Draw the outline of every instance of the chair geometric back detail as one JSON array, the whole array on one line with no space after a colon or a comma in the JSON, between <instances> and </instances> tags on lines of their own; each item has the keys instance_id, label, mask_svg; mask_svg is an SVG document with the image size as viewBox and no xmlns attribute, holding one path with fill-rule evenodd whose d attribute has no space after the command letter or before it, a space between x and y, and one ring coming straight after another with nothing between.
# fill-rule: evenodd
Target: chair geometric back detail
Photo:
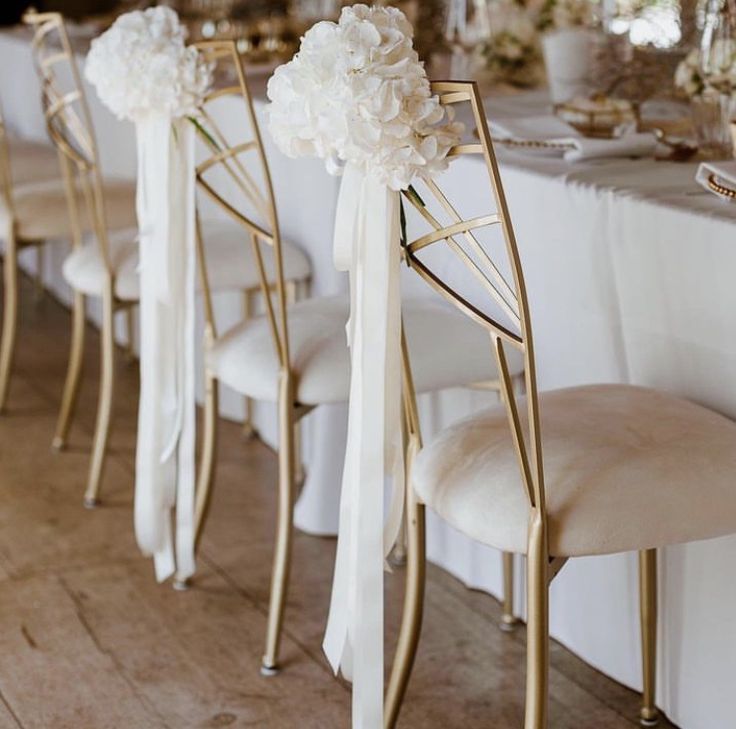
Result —
<instances>
[{"instance_id":1,"label":"chair geometric back detail","mask_svg":"<svg viewBox=\"0 0 736 729\"><path fill-rule=\"evenodd\" d=\"M257 271L263 305L282 370L289 367L289 349L287 329L287 296L284 278L282 251L276 207L270 173L241 58L234 41L203 41L194 45L214 67L214 88L204 99L193 122L197 126L198 136L206 151L206 158L197 164L196 175L198 186L212 202L243 228L244 245L250 244ZM206 320L212 337L217 336L201 232L198 236L199 264L202 276ZM263 254L267 247L271 249L274 269L269 277ZM227 114L217 114L217 107L224 99L228 105ZM242 118L239 112L233 113L233 104L242 104Z\"/></svg>"},{"instance_id":2,"label":"chair geometric back detail","mask_svg":"<svg viewBox=\"0 0 736 729\"><path fill-rule=\"evenodd\" d=\"M40 83L45 120L49 136L59 152L67 197L74 246L81 244L82 201L87 211L91 225L101 250L102 258L111 277L113 271L110 259L103 188L97 145L91 116L83 84L62 15L57 12L39 13L30 9L23 17L23 22L34 28L32 51L36 72Z\"/></svg>"},{"instance_id":3,"label":"chair geometric back detail","mask_svg":"<svg viewBox=\"0 0 736 729\"><path fill-rule=\"evenodd\" d=\"M432 90L451 114L466 122L466 130L473 134L451 149L449 157L479 157L488 174L488 189L482 191L481 212L468 217L462 215L441 188L442 179L419 181L402 194L429 231L404 244L404 258L409 267L443 297L488 332L497 364L510 427L529 504L544 520L545 502L533 344L527 297L521 263L481 97L475 82L432 82ZM520 407L507 366L506 345L523 352L525 363L525 398L521 406L526 409L526 419L519 416ZM465 273L462 290L450 283L446 274L447 264L433 265L425 260L433 249L446 260L448 251L453 262ZM469 274L473 284L480 287L482 304L464 293ZM500 234L500 244L495 248L480 239L481 233ZM463 189L463 196L478 195L480 191Z\"/></svg>"}]
</instances>

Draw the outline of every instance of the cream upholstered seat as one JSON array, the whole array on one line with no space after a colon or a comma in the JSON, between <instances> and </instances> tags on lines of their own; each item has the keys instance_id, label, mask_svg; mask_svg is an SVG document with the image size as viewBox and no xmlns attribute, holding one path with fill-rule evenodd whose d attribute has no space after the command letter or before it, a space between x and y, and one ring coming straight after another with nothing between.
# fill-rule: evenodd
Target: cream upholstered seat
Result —
<instances>
[{"instance_id":1,"label":"cream upholstered seat","mask_svg":"<svg viewBox=\"0 0 736 729\"><path fill-rule=\"evenodd\" d=\"M108 251L111 269L114 274L114 295L122 301L138 301L139 297L138 254L137 227L111 232L108 236ZM63 262L62 271L65 279L72 288L88 296L102 297L105 288L108 271L97 241L92 237L80 246L72 250Z\"/></svg>"},{"instance_id":2,"label":"cream upholstered seat","mask_svg":"<svg viewBox=\"0 0 736 729\"><path fill-rule=\"evenodd\" d=\"M214 290L250 290L258 288L260 284L258 269L248 234L241 225L232 221L204 220L202 224L202 235L207 244L205 250L207 269L210 287ZM281 249L283 273L285 281L306 281L311 275L311 265L308 257L302 249L287 241L281 241ZM276 275L273 248L265 248L261 253L268 282L273 285L276 281Z\"/></svg>"},{"instance_id":3,"label":"cream upholstered seat","mask_svg":"<svg viewBox=\"0 0 736 729\"><path fill-rule=\"evenodd\" d=\"M549 554L557 558L625 552L716 537L736 531L736 423L702 406L652 389L620 385L595 385L545 392L539 398L549 533ZM526 553L529 510L505 410L501 405L450 426L424 447L414 463L413 482L420 499L449 523L478 541L509 552Z\"/></svg>"},{"instance_id":4,"label":"cream upholstered seat","mask_svg":"<svg viewBox=\"0 0 736 729\"><path fill-rule=\"evenodd\" d=\"M7 139L11 178L15 191L30 183L51 180L60 180L61 173L58 154L54 147L47 143L36 142L11 136Z\"/></svg>"},{"instance_id":5,"label":"cream upholstered seat","mask_svg":"<svg viewBox=\"0 0 736 729\"><path fill-rule=\"evenodd\" d=\"M14 190L13 200L16 235L25 240L43 240L51 238L68 238L72 233L66 195L63 183L55 180L28 184ZM127 181L106 180L103 187L105 202L106 222L111 231L136 225L135 202L135 184ZM79 192L81 218L80 222L83 232L94 229L87 213L87 206L83 204ZM7 224L10 212L4 206L0 210L0 227Z\"/></svg>"},{"instance_id":6,"label":"cream upholstered seat","mask_svg":"<svg viewBox=\"0 0 736 729\"><path fill-rule=\"evenodd\" d=\"M409 347L417 363L414 374L416 389L421 392L495 379L497 374L489 356L489 339L482 331L457 312L435 302L412 300L404 303L402 309ZM350 366L345 329L349 314L349 301L346 297L311 298L289 307L288 323L292 365L296 380L295 400L304 405L324 404L347 401L349 392ZM208 366L220 381L242 394L264 401L277 402L280 366L267 319L259 317L242 323L220 337L209 352ZM523 371L523 360L518 356L511 365L512 375ZM456 356L458 350L463 352L462 360Z\"/></svg>"},{"instance_id":7,"label":"cream upholstered seat","mask_svg":"<svg viewBox=\"0 0 736 729\"><path fill-rule=\"evenodd\" d=\"M206 256L210 287L215 291L236 290L247 291L255 289L259 286L258 272L251 246L244 244L245 233L240 225L230 221L210 221L201 223L203 236L207 241ZM137 229L122 230L109 235L109 250L112 268L115 274L115 296L124 301L138 301L139 291ZM87 295L101 296L107 274L107 269L96 241L90 240L69 255L63 265L63 275L71 286ZM292 244L282 244L284 272L287 280L299 281L308 278L310 271L309 259L300 248ZM263 256L265 269L271 283L275 282L275 270L272 251L268 249Z\"/></svg>"}]
</instances>

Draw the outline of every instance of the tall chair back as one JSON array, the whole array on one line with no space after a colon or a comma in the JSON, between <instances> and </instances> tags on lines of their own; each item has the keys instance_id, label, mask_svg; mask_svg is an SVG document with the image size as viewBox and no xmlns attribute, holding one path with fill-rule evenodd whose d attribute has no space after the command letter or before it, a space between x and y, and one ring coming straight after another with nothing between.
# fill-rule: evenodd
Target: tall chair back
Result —
<instances>
[{"instance_id":1,"label":"tall chair back","mask_svg":"<svg viewBox=\"0 0 736 729\"><path fill-rule=\"evenodd\" d=\"M90 227L95 233L108 274L112 277L112 270L107 232L104 197L97 145L85 91L62 15L56 12L41 13L31 10L24 15L23 21L34 29L32 51L37 75L40 83L45 120L49 136L59 152L67 196L73 242L80 246L83 214L87 213Z\"/></svg>"},{"instance_id":2,"label":"tall chair back","mask_svg":"<svg viewBox=\"0 0 736 729\"><path fill-rule=\"evenodd\" d=\"M431 87L445 107L451 107L459 118L473 121L468 127L469 137L450 151L452 157L477 157L486 169L489 185L483 191L480 213L469 215L459 212L461 200L453 203L443 191L440 182L432 180L419 182L403 195L429 231L410 241L404 241L404 254L407 264L438 293L489 333L493 354L496 358L509 422L530 507L546 526L545 499L534 354L528 304L522 268L482 101L476 84L469 82L434 82ZM512 347L522 352L525 360L526 395L524 401L517 400L507 364L506 347ZM449 281L448 272L458 261L466 282L470 273L472 282L480 286L480 297L474 299ZM410 430L419 433L411 391L408 400ZM437 266L430 259L433 252L442 254ZM405 352L405 371L409 384L411 380ZM471 196L466 188L462 197L477 196L477 189ZM452 262L448 267L446 250L451 253ZM445 251L432 251L441 245Z\"/></svg>"},{"instance_id":3,"label":"tall chair back","mask_svg":"<svg viewBox=\"0 0 736 729\"><path fill-rule=\"evenodd\" d=\"M289 367L289 348L287 326L287 297L284 279L281 240L271 177L241 58L234 41L204 41L194 45L214 67L214 86L201 105L197 118L193 119L206 152L206 158L197 165L196 172L198 187L221 210L243 228L244 245L251 245L258 275L263 302L282 372L287 372ZM206 322L210 337L216 337L216 330L202 234L198 238L199 267L202 275ZM227 115L219 115L220 121L215 120L215 108L224 99L228 99L229 110ZM263 259L266 248L272 249L274 270L269 273ZM242 113L233 114L232 109L237 102ZM232 128L225 130L225 116Z\"/></svg>"}]
</instances>

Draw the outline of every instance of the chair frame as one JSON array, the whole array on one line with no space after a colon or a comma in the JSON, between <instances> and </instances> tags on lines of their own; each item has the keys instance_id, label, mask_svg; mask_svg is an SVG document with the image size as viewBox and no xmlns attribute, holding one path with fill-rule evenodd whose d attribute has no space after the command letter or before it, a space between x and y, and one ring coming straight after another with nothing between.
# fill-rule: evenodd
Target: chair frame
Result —
<instances>
[{"instance_id":1,"label":"chair frame","mask_svg":"<svg viewBox=\"0 0 736 729\"><path fill-rule=\"evenodd\" d=\"M278 217L270 173L241 58L234 41L203 41L193 45L208 59L228 62L236 74L236 83L209 92L199 111L214 130L212 134L199 132L212 155L196 167L197 186L232 219L242 226L251 244L259 275L259 289L279 364L278 400L279 442L278 454L279 476L277 518L266 643L261 670L264 675L273 675L279 672L278 658L286 597L289 581L293 535L293 513L297 480L297 423L314 408L295 401L295 376L291 367L287 321L288 304L296 297L295 282L285 280L284 275ZM218 399L218 382L214 373L205 365L205 385L204 432L195 506L195 540L199 543L209 507L216 462ZM253 139L231 147L207 112L208 103L227 95L242 97ZM237 209L206 181L205 174L216 166L224 169L249 201L257 206L267 222L268 230ZM208 278L204 245L199 217L197 223L197 255L202 284L205 318L204 348L208 353L216 341L217 333L211 289ZM255 151L265 188L260 190L237 156L246 151ZM274 251L275 283L270 283L265 269L261 246L270 246ZM245 292L248 303L252 294Z\"/></svg>"},{"instance_id":2,"label":"chair frame","mask_svg":"<svg viewBox=\"0 0 736 729\"><path fill-rule=\"evenodd\" d=\"M0 107L0 198L8 213L9 225L0 234L6 245L4 270L3 317L2 335L0 339L0 414L6 409L16 344L19 293L18 274L18 252L25 248L34 247L36 251L36 274L34 278L37 301L43 289L43 240L28 240L21 238L18 231L14 205L12 172L11 168L9 142L2 111Z\"/></svg>"},{"instance_id":3,"label":"chair frame","mask_svg":"<svg viewBox=\"0 0 736 729\"><path fill-rule=\"evenodd\" d=\"M497 213L463 221L436 184L430 181L426 184L455 223L445 226L436 221L415 194L404 194L434 230L406 244L404 250L405 260L432 288L461 311L487 330L499 370L504 404L529 505L529 521L527 553L527 651L525 729L546 729L548 723L549 615L549 586L566 562L567 558L550 555L548 547L548 520L546 508L536 371L528 301L521 263L481 98L476 84L469 82L434 82L432 88L444 106L470 103L479 139L478 143L457 145L450 153L452 157L471 155L482 157L489 175ZM384 724L387 729L395 727L417 650L422 619L425 576L425 510L410 485L406 497L408 537L407 588L397 649L386 698ZM644 726L656 725L658 715L655 703L657 601L657 572L656 549L640 551L640 605L642 638L643 700L639 719ZM514 325L510 327L481 311L427 268L417 255L421 249L444 240L478 278ZM422 444L408 350L403 342L404 403L409 441L409 476L412 463ZM506 255L513 275L513 290L471 231L490 225L501 225ZM516 347L523 355L528 431L525 436L519 415L519 407L508 369L505 346ZM460 234L488 266L488 276L467 256L454 238Z\"/></svg>"},{"instance_id":4,"label":"chair frame","mask_svg":"<svg viewBox=\"0 0 736 729\"><path fill-rule=\"evenodd\" d=\"M24 14L23 21L34 29L32 48L37 74L41 84L45 120L49 136L59 152L72 234L73 249L81 248L83 242L82 213L78 192L81 186L82 198L106 269L102 297L101 354L101 377L92 454L84 502L86 508L94 508L99 502L99 495L108 443L114 391L114 315L120 311L127 311L128 339L130 344L132 331L132 309L138 302L119 300L115 294L115 275L111 261L104 198L104 190L94 129L85 91L62 15L57 12L38 13L32 10ZM60 410L52 446L55 451L64 450L76 406L82 371L86 309L86 296L75 289L72 313L72 332L69 361ZM70 71L73 89L65 93L58 82L57 68L64 64ZM52 48L50 39L56 33L61 48ZM79 113L73 107L78 103Z\"/></svg>"}]
</instances>

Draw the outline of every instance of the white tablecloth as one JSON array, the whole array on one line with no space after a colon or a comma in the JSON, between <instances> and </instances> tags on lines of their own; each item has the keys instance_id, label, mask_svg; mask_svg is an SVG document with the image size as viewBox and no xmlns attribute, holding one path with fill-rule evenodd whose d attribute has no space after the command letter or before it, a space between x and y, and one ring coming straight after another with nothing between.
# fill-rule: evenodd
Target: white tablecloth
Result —
<instances>
[{"instance_id":1,"label":"white tablecloth","mask_svg":"<svg viewBox=\"0 0 736 729\"><path fill-rule=\"evenodd\" d=\"M693 183L695 165L623 160L593 161L578 165L501 150L502 174L526 271L536 343L541 389L601 381L643 384L668 389L736 418L736 207L720 202ZM736 583L731 572L736 556L736 537L664 550L660 564L660 627L658 703L682 729L723 729L734 725L736 695L730 687L736 672ZM600 670L634 688L640 687L637 569L636 555L573 560L552 586L551 629L554 636ZM331 232L338 185L315 160L290 161L275 151L266 137L284 236L307 249L314 267L313 294L322 295L346 290L346 281L331 265ZM308 478L297 507L296 521L303 530L320 534L335 533L346 413L343 406L320 407L304 421L304 456ZM46 138L26 39L15 32L0 34L0 96L10 128L28 138ZM499 553L472 543L430 517L429 556L471 586L500 594ZM135 176L133 128L115 121L93 99L92 104L104 170L108 175ZM476 392L452 391L421 399L426 436L454 419L486 404L490 396ZM537 94L489 100L489 114L501 117L522 113L538 113L545 100ZM481 173L474 160L461 160L448 172L448 185L474 194L473 178ZM60 244L46 262L47 284L65 297L69 293L58 272L65 248ZM258 427L269 442L276 440L275 413L271 406L257 406ZM239 296L223 296L217 304L223 327L241 314ZM243 404L233 395L223 397L223 414L240 418ZM523 611L523 578L517 570L517 610ZM406 279L408 290L425 291L417 280ZM698 484L693 484L693 502L698 499Z\"/></svg>"}]
</instances>

